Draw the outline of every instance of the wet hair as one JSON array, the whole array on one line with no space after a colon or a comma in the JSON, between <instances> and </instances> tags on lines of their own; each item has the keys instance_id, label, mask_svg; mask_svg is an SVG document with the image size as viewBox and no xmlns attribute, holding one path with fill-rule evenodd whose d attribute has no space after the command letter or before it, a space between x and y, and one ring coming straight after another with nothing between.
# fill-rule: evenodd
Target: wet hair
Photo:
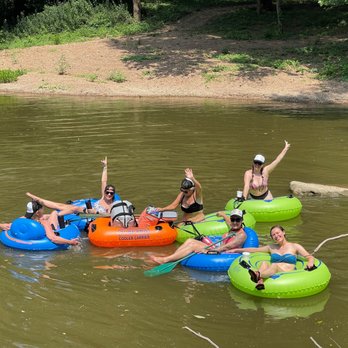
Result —
<instances>
[{"instance_id":1,"label":"wet hair","mask_svg":"<svg viewBox=\"0 0 348 348\"><path fill-rule=\"evenodd\" d=\"M43 208L43 205L39 203L40 202L34 200L33 202L32 200L32 204L34 213Z\"/></svg>"},{"instance_id":2,"label":"wet hair","mask_svg":"<svg viewBox=\"0 0 348 348\"><path fill-rule=\"evenodd\" d=\"M270 236L273 240L272 233L273 229L278 228L283 232L285 232L285 229L280 225L275 225L271 227L270 232Z\"/></svg>"},{"instance_id":3,"label":"wet hair","mask_svg":"<svg viewBox=\"0 0 348 348\"><path fill-rule=\"evenodd\" d=\"M195 186L193 181L187 178L186 178L184 179L183 179L181 183L181 187L179 188L186 190L188 190L194 187Z\"/></svg>"},{"instance_id":4,"label":"wet hair","mask_svg":"<svg viewBox=\"0 0 348 348\"><path fill-rule=\"evenodd\" d=\"M116 192L116 190L114 185L109 184L107 185L106 186L104 190L104 193L109 190L110 190L110 189L114 191L115 194Z\"/></svg>"}]
</instances>

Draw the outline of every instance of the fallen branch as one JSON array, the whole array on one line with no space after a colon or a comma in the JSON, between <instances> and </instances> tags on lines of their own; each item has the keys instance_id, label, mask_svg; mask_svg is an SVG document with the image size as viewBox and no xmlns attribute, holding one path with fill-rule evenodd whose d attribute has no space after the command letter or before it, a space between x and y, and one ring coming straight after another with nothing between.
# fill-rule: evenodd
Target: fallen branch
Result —
<instances>
[{"instance_id":1,"label":"fallen branch","mask_svg":"<svg viewBox=\"0 0 348 348\"><path fill-rule=\"evenodd\" d=\"M216 348L219 348L219 346L215 344L212 340L207 337L202 335L198 332L196 332L190 328L186 326L184 327L183 328L183 329L187 329L188 330L197 336L206 340L212 345Z\"/></svg>"},{"instance_id":2,"label":"fallen branch","mask_svg":"<svg viewBox=\"0 0 348 348\"><path fill-rule=\"evenodd\" d=\"M313 342L318 348L323 348L312 338L314 337L310 337L310 338Z\"/></svg>"},{"instance_id":3,"label":"fallen branch","mask_svg":"<svg viewBox=\"0 0 348 348\"><path fill-rule=\"evenodd\" d=\"M342 348L333 338L329 337L331 341L332 340L337 346L337 347Z\"/></svg>"},{"instance_id":4,"label":"fallen branch","mask_svg":"<svg viewBox=\"0 0 348 348\"><path fill-rule=\"evenodd\" d=\"M344 234L337 236L329 238L328 238L319 244L315 249L312 254L312 255L318 251L322 245L326 243L328 241L337 239L345 237L348 237L348 234Z\"/></svg>"}]
</instances>

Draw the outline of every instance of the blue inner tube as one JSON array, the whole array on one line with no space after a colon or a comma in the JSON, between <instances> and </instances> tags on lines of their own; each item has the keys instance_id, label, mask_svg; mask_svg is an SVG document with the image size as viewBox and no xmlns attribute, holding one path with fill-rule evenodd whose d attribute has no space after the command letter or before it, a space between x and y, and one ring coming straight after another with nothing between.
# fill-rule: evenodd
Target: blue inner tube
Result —
<instances>
[{"instance_id":1,"label":"blue inner tube","mask_svg":"<svg viewBox=\"0 0 348 348\"><path fill-rule=\"evenodd\" d=\"M83 218L79 218L79 216L75 214L69 214L64 216L64 221L68 222L70 224L76 225L79 230L87 232L88 227L89 223L94 219ZM80 207L86 208L86 203L91 200L92 207L99 199L92 198L88 198L86 199L79 199L71 202L72 205ZM115 192L114 201L119 200L121 200L120 196L116 193Z\"/></svg>"},{"instance_id":2,"label":"blue inner tube","mask_svg":"<svg viewBox=\"0 0 348 348\"><path fill-rule=\"evenodd\" d=\"M234 260L242 254L239 253L223 253L219 254L196 254L189 258L181 262L182 265L189 268L202 271L219 272L227 271ZM243 246L244 248L251 247L259 247L259 242L257 234L254 230L246 226L244 229L247 235L247 238ZM210 238L214 243L222 239L222 236L210 236Z\"/></svg>"},{"instance_id":3,"label":"blue inner tube","mask_svg":"<svg viewBox=\"0 0 348 348\"><path fill-rule=\"evenodd\" d=\"M56 244L47 238L44 228L39 222L24 218L17 218L12 222L10 230L0 232L0 240L5 246L16 249L36 251L47 250L63 250L68 248L69 244ZM79 229L74 225L70 225L58 231L61 238L70 239L79 237Z\"/></svg>"}]
</instances>

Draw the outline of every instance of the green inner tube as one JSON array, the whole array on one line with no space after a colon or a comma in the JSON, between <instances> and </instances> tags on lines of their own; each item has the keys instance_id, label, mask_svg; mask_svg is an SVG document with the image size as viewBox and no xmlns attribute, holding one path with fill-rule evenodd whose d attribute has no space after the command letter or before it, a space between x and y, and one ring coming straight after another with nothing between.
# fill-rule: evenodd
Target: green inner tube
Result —
<instances>
[{"instance_id":1,"label":"green inner tube","mask_svg":"<svg viewBox=\"0 0 348 348\"><path fill-rule=\"evenodd\" d=\"M240 202L235 199L232 199L228 201L225 207L226 210L231 210L237 208L243 210L252 214L257 222L268 222L283 221L291 219L299 215L302 209L302 205L299 199L295 197L291 196L280 196L282 197L277 197L272 200L247 200L243 202Z\"/></svg>"},{"instance_id":2,"label":"green inner tube","mask_svg":"<svg viewBox=\"0 0 348 348\"><path fill-rule=\"evenodd\" d=\"M213 213L205 215L205 220L201 222L194 223L194 226L188 225L183 225L177 228L177 236L176 240L180 243L184 243L187 239L195 237L199 235L195 231L194 227L198 230L199 233L207 236L222 235L228 232L229 228L223 218L216 216L216 213ZM250 213L246 213L243 218L246 227L254 228L256 223L255 219ZM231 211L225 211L226 215L229 216Z\"/></svg>"},{"instance_id":3,"label":"green inner tube","mask_svg":"<svg viewBox=\"0 0 348 348\"><path fill-rule=\"evenodd\" d=\"M307 262L305 258L298 257L295 271L277 273L264 281L265 290L258 290L255 288L256 284L251 281L248 270L239 265L241 257L238 257L231 265L228 272L231 282L236 288L244 292L258 297L275 298L297 298L309 296L316 294L324 290L328 285L331 275L327 267L322 261L315 259L315 265L317 268L311 271L304 270ZM249 258L249 263L253 270L257 270L263 261L270 262L270 254L266 253L252 253Z\"/></svg>"}]
</instances>

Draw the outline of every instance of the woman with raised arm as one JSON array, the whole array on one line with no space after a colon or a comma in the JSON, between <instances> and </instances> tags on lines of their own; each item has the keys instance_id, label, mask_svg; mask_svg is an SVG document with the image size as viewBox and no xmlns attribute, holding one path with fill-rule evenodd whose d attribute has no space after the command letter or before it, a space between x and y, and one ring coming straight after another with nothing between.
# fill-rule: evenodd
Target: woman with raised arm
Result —
<instances>
[{"instance_id":1,"label":"woman with raised arm","mask_svg":"<svg viewBox=\"0 0 348 348\"><path fill-rule=\"evenodd\" d=\"M194 177L192 169L186 167L185 172L185 177L181 183L180 192L172 203L167 206L160 208L156 208L157 211L163 211L176 209L179 203L184 214L183 217L183 222L190 221L195 222L204 221L203 204L203 200L202 189L201 185L198 180Z\"/></svg>"},{"instance_id":2,"label":"woman with raised arm","mask_svg":"<svg viewBox=\"0 0 348 348\"><path fill-rule=\"evenodd\" d=\"M273 162L265 166L265 158L263 155L259 154L256 155L253 160L252 168L246 171L244 175L244 180L243 199L248 199L249 194L251 199L264 200L269 200L273 199L272 193L269 189L268 185L269 177L272 172L282 160L290 147L290 145L285 139L285 145L283 149Z\"/></svg>"},{"instance_id":3,"label":"woman with raised arm","mask_svg":"<svg viewBox=\"0 0 348 348\"><path fill-rule=\"evenodd\" d=\"M107 156L105 159L101 161L103 167L102 171L101 184L101 191L102 197L96 202L94 204L91 209L64 203L60 203L48 200L34 195L28 192L26 194L32 199L40 203L41 205L51 209L60 210L59 215L65 215L75 213L97 213L104 214L109 213L114 203L115 189L114 185L107 184Z\"/></svg>"}]
</instances>

